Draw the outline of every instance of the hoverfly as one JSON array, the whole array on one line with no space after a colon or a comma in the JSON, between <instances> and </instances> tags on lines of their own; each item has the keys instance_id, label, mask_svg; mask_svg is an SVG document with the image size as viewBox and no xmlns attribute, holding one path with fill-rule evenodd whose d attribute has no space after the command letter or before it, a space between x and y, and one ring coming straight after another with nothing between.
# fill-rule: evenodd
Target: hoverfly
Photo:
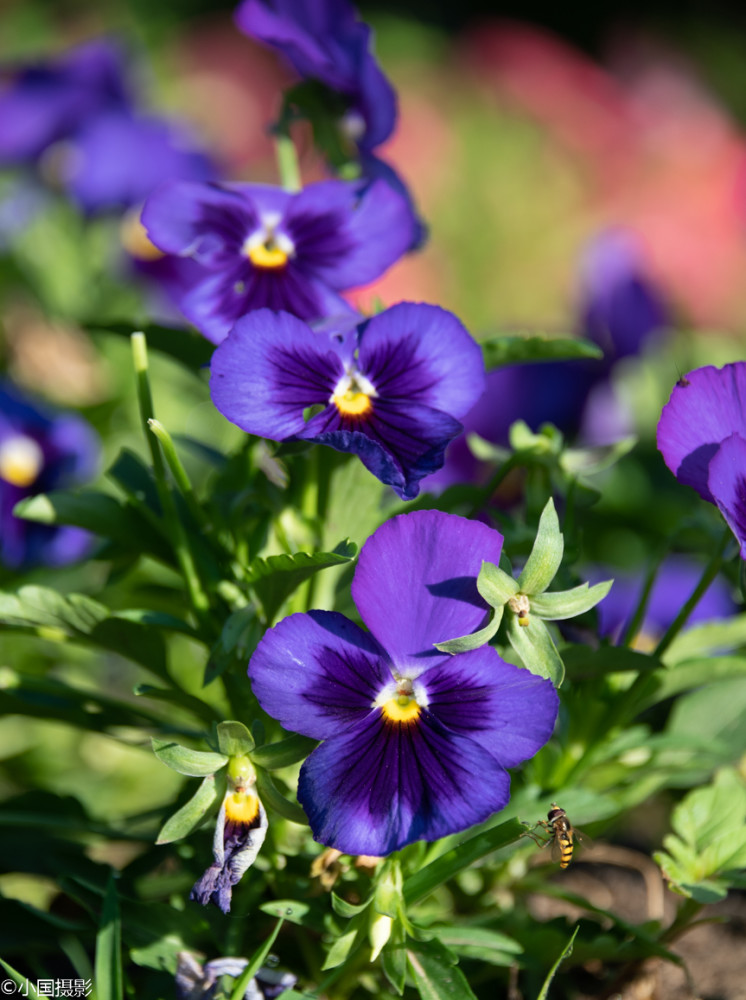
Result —
<instances>
[{"instance_id":1,"label":"hoverfly","mask_svg":"<svg viewBox=\"0 0 746 1000\"><path fill-rule=\"evenodd\" d=\"M529 837L542 848L552 843L552 860L559 862L561 870L567 868L571 862L575 845L579 841L589 846L589 838L573 827L565 810L553 802L545 820L538 821L533 828L524 834ZM546 840L541 840L537 837L536 830L539 826L548 836Z\"/></svg>"}]
</instances>

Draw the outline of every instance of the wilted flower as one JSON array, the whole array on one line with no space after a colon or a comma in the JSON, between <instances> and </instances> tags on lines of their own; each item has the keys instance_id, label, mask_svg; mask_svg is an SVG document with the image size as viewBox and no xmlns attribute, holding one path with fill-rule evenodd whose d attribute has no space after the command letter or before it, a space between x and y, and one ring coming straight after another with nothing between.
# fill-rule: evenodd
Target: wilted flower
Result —
<instances>
[{"instance_id":1,"label":"wilted flower","mask_svg":"<svg viewBox=\"0 0 746 1000\"><path fill-rule=\"evenodd\" d=\"M371 150L386 140L394 129L397 113L395 92L371 52L371 28L357 19L354 7L346 0L244 0L235 14L237 25L249 36L279 50L303 79L318 81L343 98L348 109L340 125L363 150Z\"/></svg>"},{"instance_id":2,"label":"wilted flower","mask_svg":"<svg viewBox=\"0 0 746 1000\"><path fill-rule=\"evenodd\" d=\"M217 819L213 843L214 862L205 872L191 890L190 898L204 905L212 900L225 914L230 911L232 887L238 883L245 872L254 862L265 838L268 823L265 810L255 790L256 774L247 756L233 756L228 763L228 786Z\"/></svg>"},{"instance_id":3,"label":"wilted flower","mask_svg":"<svg viewBox=\"0 0 746 1000\"><path fill-rule=\"evenodd\" d=\"M502 535L477 522L436 511L422 511L398 516L381 526L363 547L352 585L353 598L369 633L338 613L319 611L289 616L264 635L248 666L252 688L262 707L287 729L323 740L302 765L297 798L306 811L315 839L346 853L384 855L418 839L433 840L477 824L505 806L510 795L507 770L535 754L551 736L559 702L552 684L502 660L490 646L451 657L435 650L432 643L473 631L484 620L486 608L475 587L482 559L499 560Z\"/></svg>"},{"instance_id":4,"label":"wilted flower","mask_svg":"<svg viewBox=\"0 0 746 1000\"><path fill-rule=\"evenodd\" d=\"M142 218L152 241L163 251L192 258L203 267L203 279L184 296L180 306L185 315L214 343L222 341L238 318L260 307L283 310L308 321L351 310L338 292L374 280L410 247L415 223L405 199L380 181L360 194L358 185L340 181L328 181L310 185L296 194L268 185L220 185L177 182L164 184L146 203Z\"/></svg>"},{"instance_id":5,"label":"wilted flower","mask_svg":"<svg viewBox=\"0 0 746 1000\"><path fill-rule=\"evenodd\" d=\"M742 559L746 557L746 362L735 362L720 369L710 366L697 369L682 377L674 387L669 401L664 407L658 424L657 441L665 462L679 481L694 488L703 499L716 504L739 542Z\"/></svg>"},{"instance_id":6,"label":"wilted flower","mask_svg":"<svg viewBox=\"0 0 746 1000\"><path fill-rule=\"evenodd\" d=\"M212 356L211 394L216 406L230 420L249 433L275 440L306 440L328 445L340 451L357 453L369 470L406 500L418 495L420 480L441 466L446 445L462 429L458 420L480 394L483 384L483 363L480 349L455 316L433 305L402 303L359 325L340 339L313 330L291 315L261 310L242 318ZM322 410L306 421L303 411L318 405Z\"/></svg>"},{"instance_id":7,"label":"wilted flower","mask_svg":"<svg viewBox=\"0 0 746 1000\"><path fill-rule=\"evenodd\" d=\"M53 526L24 520L13 515L13 508L21 500L34 495L77 485L93 477L98 465L100 446L97 435L83 419L72 413L59 413L40 408L9 382L0 384L0 562L14 569L36 565L61 566L79 559L90 546L91 536L81 529L65 526Z\"/></svg>"},{"instance_id":8,"label":"wilted flower","mask_svg":"<svg viewBox=\"0 0 746 1000\"><path fill-rule=\"evenodd\" d=\"M236 979L241 975L248 964L248 960L244 958L221 958L208 961L202 966L196 957L189 952L179 952L177 958L178 962L175 976L178 1000L212 1000L220 985L221 977L226 976ZM291 973L261 967L247 985L244 995L244 1000L273 1000L296 984L298 978Z\"/></svg>"}]
</instances>

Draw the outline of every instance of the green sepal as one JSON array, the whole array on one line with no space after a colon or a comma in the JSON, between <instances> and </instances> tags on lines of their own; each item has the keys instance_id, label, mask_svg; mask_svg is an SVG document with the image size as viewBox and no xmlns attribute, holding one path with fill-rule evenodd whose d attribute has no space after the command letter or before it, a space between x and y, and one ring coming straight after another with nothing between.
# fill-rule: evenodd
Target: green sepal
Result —
<instances>
[{"instance_id":1,"label":"green sepal","mask_svg":"<svg viewBox=\"0 0 746 1000\"><path fill-rule=\"evenodd\" d=\"M196 751L173 742L152 738L152 747L158 759L177 772L188 776L201 777L214 774L227 763L228 757L222 754L209 751Z\"/></svg>"},{"instance_id":2,"label":"green sepal","mask_svg":"<svg viewBox=\"0 0 746 1000\"><path fill-rule=\"evenodd\" d=\"M257 747L250 755L253 763L267 770L276 770L296 763L305 759L312 750L318 745L318 741L296 734L278 742Z\"/></svg>"},{"instance_id":3,"label":"green sepal","mask_svg":"<svg viewBox=\"0 0 746 1000\"><path fill-rule=\"evenodd\" d=\"M308 826L308 820L305 813L299 805L286 799L277 787L274 781L268 773L261 769L257 769L257 776L256 785L258 794L264 805L284 818L301 825Z\"/></svg>"},{"instance_id":4,"label":"green sepal","mask_svg":"<svg viewBox=\"0 0 746 1000\"><path fill-rule=\"evenodd\" d=\"M503 366L529 362L570 360L579 358L588 359L602 359L603 351L593 342L585 339L508 335L487 339L481 343L485 364L487 371Z\"/></svg>"},{"instance_id":5,"label":"green sepal","mask_svg":"<svg viewBox=\"0 0 746 1000\"><path fill-rule=\"evenodd\" d=\"M496 609L504 606L508 600L519 592L519 587L515 580L508 574L495 565L487 562L483 562L477 579L477 588L480 595L490 606Z\"/></svg>"},{"instance_id":6,"label":"green sepal","mask_svg":"<svg viewBox=\"0 0 746 1000\"><path fill-rule=\"evenodd\" d=\"M481 461L491 462L497 465L501 465L507 461L511 456L511 450L488 441L474 432L467 434L466 438L467 444L474 457Z\"/></svg>"},{"instance_id":7,"label":"green sepal","mask_svg":"<svg viewBox=\"0 0 746 1000\"><path fill-rule=\"evenodd\" d=\"M217 738L220 752L228 756L235 756L250 755L255 747L254 739L245 725L238 721L230 720L221 722L217 726Z\"/></svg>"},{"instance_id":8,"label":"green sepal","mask_svg":"<svg viewBox=\"0 0 746 1000\"><path fill-rule=\"evenodd\" d=\"M549 586L561 564L564 550L564 542L555 508L553 499L550 497L542 513L539 523L537 535L530 555L518 579L517 588L519 592L530 596L540 594Z\"/></svg>"},{"instance_id":9,"label":"green sepal","mask_svg":"<svg viewBox=\"0 0 746 1000\"><path fill-rule=\"evenodd\" d=\"M507 635L511 645L521 658L525 666L530 672L550 680L557 687L561 686L565 672L563 663L545 623L540 618L533 618L527 626L519 626L517 616L511 613L508 617L507 628Z\"/></svg>"},{"instance_id":10,"label":"green sepal","mask_svg":"<svg viewBox=\"0 0 746 1000\"><path fill-rule=\"evenodd\" d=\"M373 899L372 895L364 902L360 904L352 904L343 899L332 891L331 898L332 908L337 915L346 919L350 919L361 913L369 907Z\"/></svg>"},{"instance_id":11,"label":"green sepal","mask_svg":"<svg viewBox=\"0 0 746 1000\"><path fill-rule=\"evenodd\" d=\"M216 780L214 775L207 775L200 784L193 797L166 821L160 831L156 840L156 844L162 845L182 839L192 832L205 816L217 798Z\"/></svg>"},{"instance_id":12,"label":"green sepal","mask_svg":"<svg viewBox=\"0 0 746 1000\"><path fill-rule=\"evenodd\" d=\"M389 859L384 870L377 883L373 898L374 908L377 913L397 919L403 909L403 882L400 864L394 859Z\"/></svg>"},{"instance_id":13,"label":"green sepal","mask_svg":"<svg viewBox=\"0 0 746 1000\"><path fill-rule=\"evenodd\" d=\"M468 651L479 648L489 642L496 633L502 620L503 614L503 606L493 608L493 613L490 621L484 628L468 635L434 644L439 651L452 654Z\"/></svg>"},{"instance_id":14,"label":"green sepal","mask_svg":"<svg viewBox=\"0 0 746 1000\"><path fill-rule=\"evenodd\" d=\"M557 457L561 454L564 442L563 434L553 425L548 423L542 425L538 432L534 432L523 420L513 422L509 430L509 443L513 451L538 458Z\"/></svg>"},{"instance_id":15,"label":"green sepal","mask_svg":"<svg viewBox=\"0 0 746 1000\"><path fill-rule=\"evenodd\" d=\"M613 583L613 579L590 586L586 583L566 591L547 593L546 592L531 598L530 603L530 613L541 618L551 620L561 620L571 618L588 611L606 597Z\"/></svg>"},{"instance_id":16,"label":"green sepal","mask_svg":"<svg viewBox=\"0 0 746 1000\"><path fill-rule=\"evenodd\" d=\"M608 445L596 446L578 449L566 449L560 457L559 463L562 469L569 475L573 477L596 474L611 467L632 450L636 446L638 438L630 436Z\"/></svg>"}]
</instances>

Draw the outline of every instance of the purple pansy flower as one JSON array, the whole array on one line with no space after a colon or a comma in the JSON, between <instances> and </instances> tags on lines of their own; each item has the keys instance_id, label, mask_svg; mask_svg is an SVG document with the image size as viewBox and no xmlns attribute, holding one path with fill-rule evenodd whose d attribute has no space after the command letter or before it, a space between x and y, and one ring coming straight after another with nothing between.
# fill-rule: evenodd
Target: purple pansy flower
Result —
<instances>
[{"instance_id":1,"label":"purple pansy flower","mask_svg":"<svg viewBox=\"0 0 746 1000\"><path fill-rule=\"evenodd\" d=\"M13 508L20 500L33 495L77 485L93 477L97 468L100 451L98 438L90 426L76 414L54 413L40 409L8 382L0 384L0 563L14 569L36 565L61 566L81 558L90 546L90 534L78 528L50 526L23 520L12 515Z\"/></svg>"},{"instance_id":2,"label":"purple pansy flower","mask_svg":"<svg viewBox=\"0 0 746 1000\"><path fill-rule=\"evenodd\" d=\"M185 315L215 344L223 340L238 318L255 309L266 308L286 311L310 321L352 309L337 292L371 282L393 264L412 243L415 221L405 199L382 182L372 184L361 194L356 184L340 181L328 181L310 185L296 194L268 185L227 185L167 182L147 200L142 217L151 239L162 251L194 258L204 269L204 279L193 287L180 304Z\"/></svg>"},{"instance_id":3,"label":"purple pansy flower","mask_svg":"<svg viewBox=\"0 0 746 1000\"><path fill-rule=\"evenodd\" d=\"M9 164L35 161L52 143L68 138L89 118L105 110L126 108L128 101L124 81L122 54L118 46L107 40L96 40L77 47L52 60L18 68L7 67L0 71L5 86L0 88L0 163Z\"/></svg>"},{"instance_id":4,"label":"purple pansy flower","mask_svg":"<svg viewBox=\"0 0 746 1000\"><path fill-rule=\"evenodd\" d=\"M239 978L249 963L248 959L237 957L230 957L214 959L202 965L194 954L184 951L177 955L178 962L175 977L178 1000L212 1000L219 992L222 997L221 983L222 977L228 976L235 980ZM242 1000L273 1000L294 987L298 977L291 973L269 968L260 967L253 978L247 983Z\"/></svg>"},{"instance_id":5,"label":"purple pansy flower","mask_svg":"<svg viewBox=\"0 0 746 1000\"><path fill-rule=\"evenodd\" d=\"M88 120L76 135L66 163L63 167L63 182L72 199L88 212L119 209L141 204L162 182L173 179L207 181L217 177L217 168L197 146L185 128L160 118L137 116L124 109L100 114Z\"/></svg>"},{"instance_id":6,"label":"purple pansy flower","mask_svg":"<svg viewBox=\"0 0 746 1000\"><path fill-rule=\"evenodd\" d=\"M475 587L482 560L498 562L502 535L480 523L436 511L421 511L397 516L380 527L363 547L352 585L353 598L369 633L338 613L319 611L291 615L265 634L251 660L248 673L260 705L287 729L324 741L309 755L300 772L298 795L316 840L348 854L385 855L419 839L433 840L480 823L507 804L510 780L506 770L535 755L552 734L559 700L551 683L502 660L490 646L451 657L434 649L433 643L471 632L483 622L486 608Z\"/></svg>"},{"instance_id":7,"label":"purple pansy flower","mask_svg":"<svg viewBox=\"0 0 746 1000\"><path fill-rule=\"evenodd\" d=\"M354 7L346 0L244 0L234 15L239 28L253 38L281 52L302 78L319 81L346 99L349 111L341 126L362 149L371 150L386 140L392 133L397 117L396 97L393 88L379 67L371 51L371 28L357 19Z\"/></svg>"},{"instance_id":8,"label":"purple pansy flower","mask_svg":"<svg viewBox=\"0 0 746 1000\"><path fill-rule=\"evenodd\" d=\"M406 500L417 496L420 480L441 466L446 444L462 429L459 419L481 394L484 380L481 350L455 316L435 306L403 303L359 324L340 339L311 329L292 315L261 310L243 317L212 356L211 394L216 407L230 420L249 433L275 440L309 440L358 455L369 470ZM324 408L306 421L303 412L314 405Z\"/></svg>"},{"instance_id":9,"label":"purple pansy flower","mask_svg":"<svg viewBox=\"0 0 746 1000\"><path fill-rule=\"evenodd\" d=\"M697 369L679 380L662 412L657 431L658 447L667 465L679 481L692 487L706 500L717 505L739 542L742 558L746 559L746 362L737 362L718 369L710 365Z\"/></svg>"}]
</instances>

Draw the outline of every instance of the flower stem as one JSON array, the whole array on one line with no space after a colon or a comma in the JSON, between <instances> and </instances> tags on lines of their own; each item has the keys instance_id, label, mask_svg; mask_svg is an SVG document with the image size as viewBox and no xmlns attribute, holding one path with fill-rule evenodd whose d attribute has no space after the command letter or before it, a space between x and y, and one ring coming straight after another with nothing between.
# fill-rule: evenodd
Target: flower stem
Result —
<instances>
[{"instance_id":1,"label":"flower stem","mask_svg":"<svg viewBox=\"0 0 746 1000\"><path fill-rule=\"evenodd\" d=\"M154 418L149 418L147 424L152 433L158 438L166 461L177 485L184 498L195 521L203 530L207 530L207 520L203 509L198 502L187 473L176 451L172 438L161 422Z\"/></svg>"},{"instance_id":2,"label":"flower stem","mask_svg":"<svg viewBox=\"0 0 746 1000\"><path fill-rule=\"evenodd\" d=\"M165 467L158 440L149 430L151 421L154 417L152 397L149 383L147 345L144 333L135 331L131 337L133 358L136 375L138 399L141 418L151 455L156 486L164 518L171 534L175 553L185 582L192 606L200 622L204 622L209 611L209 600L201 585L185 531L177 510L166 476Z\"/></svg>"},{"instance_id":3,"label":"flower stem","mask_svg":"<svg viewBox=\"0 0 746 1000\"><path fill-rule=\"evenodd\" d=\"M666 631L653 652L653 656L660 657L670 645L690 615L704 593L710 585L719 571L724 560L725 549L731 534L730 528L726 527L719 543L704 571L700 580L689 598L683 606L679 613Z\"/></svg>"},{"instance_id":4,"label":"flower stem","mask_svg":"<svg viewBox=\"0 0 746 1000\"><path fill-rule=\"evenodd\" d=\"M649 567L645 579L642 591L635 611L628 623L621 640L620 645L629 646L637 635L643 623L651 593L665 554L662 550L656 557Z\"/></svg>"},{"instance_id":5,"label":"flower stem","mask_svg":"<svg viewBox=\"0 0 746 1000\"><path fill-rule=\"evenodd\" d=\"M282 186L288 191L295 192L302 190L302 184L296 148L292 138L287 134L277 134L274 139L277 164Z\"/></svg>"}]
</instances>

